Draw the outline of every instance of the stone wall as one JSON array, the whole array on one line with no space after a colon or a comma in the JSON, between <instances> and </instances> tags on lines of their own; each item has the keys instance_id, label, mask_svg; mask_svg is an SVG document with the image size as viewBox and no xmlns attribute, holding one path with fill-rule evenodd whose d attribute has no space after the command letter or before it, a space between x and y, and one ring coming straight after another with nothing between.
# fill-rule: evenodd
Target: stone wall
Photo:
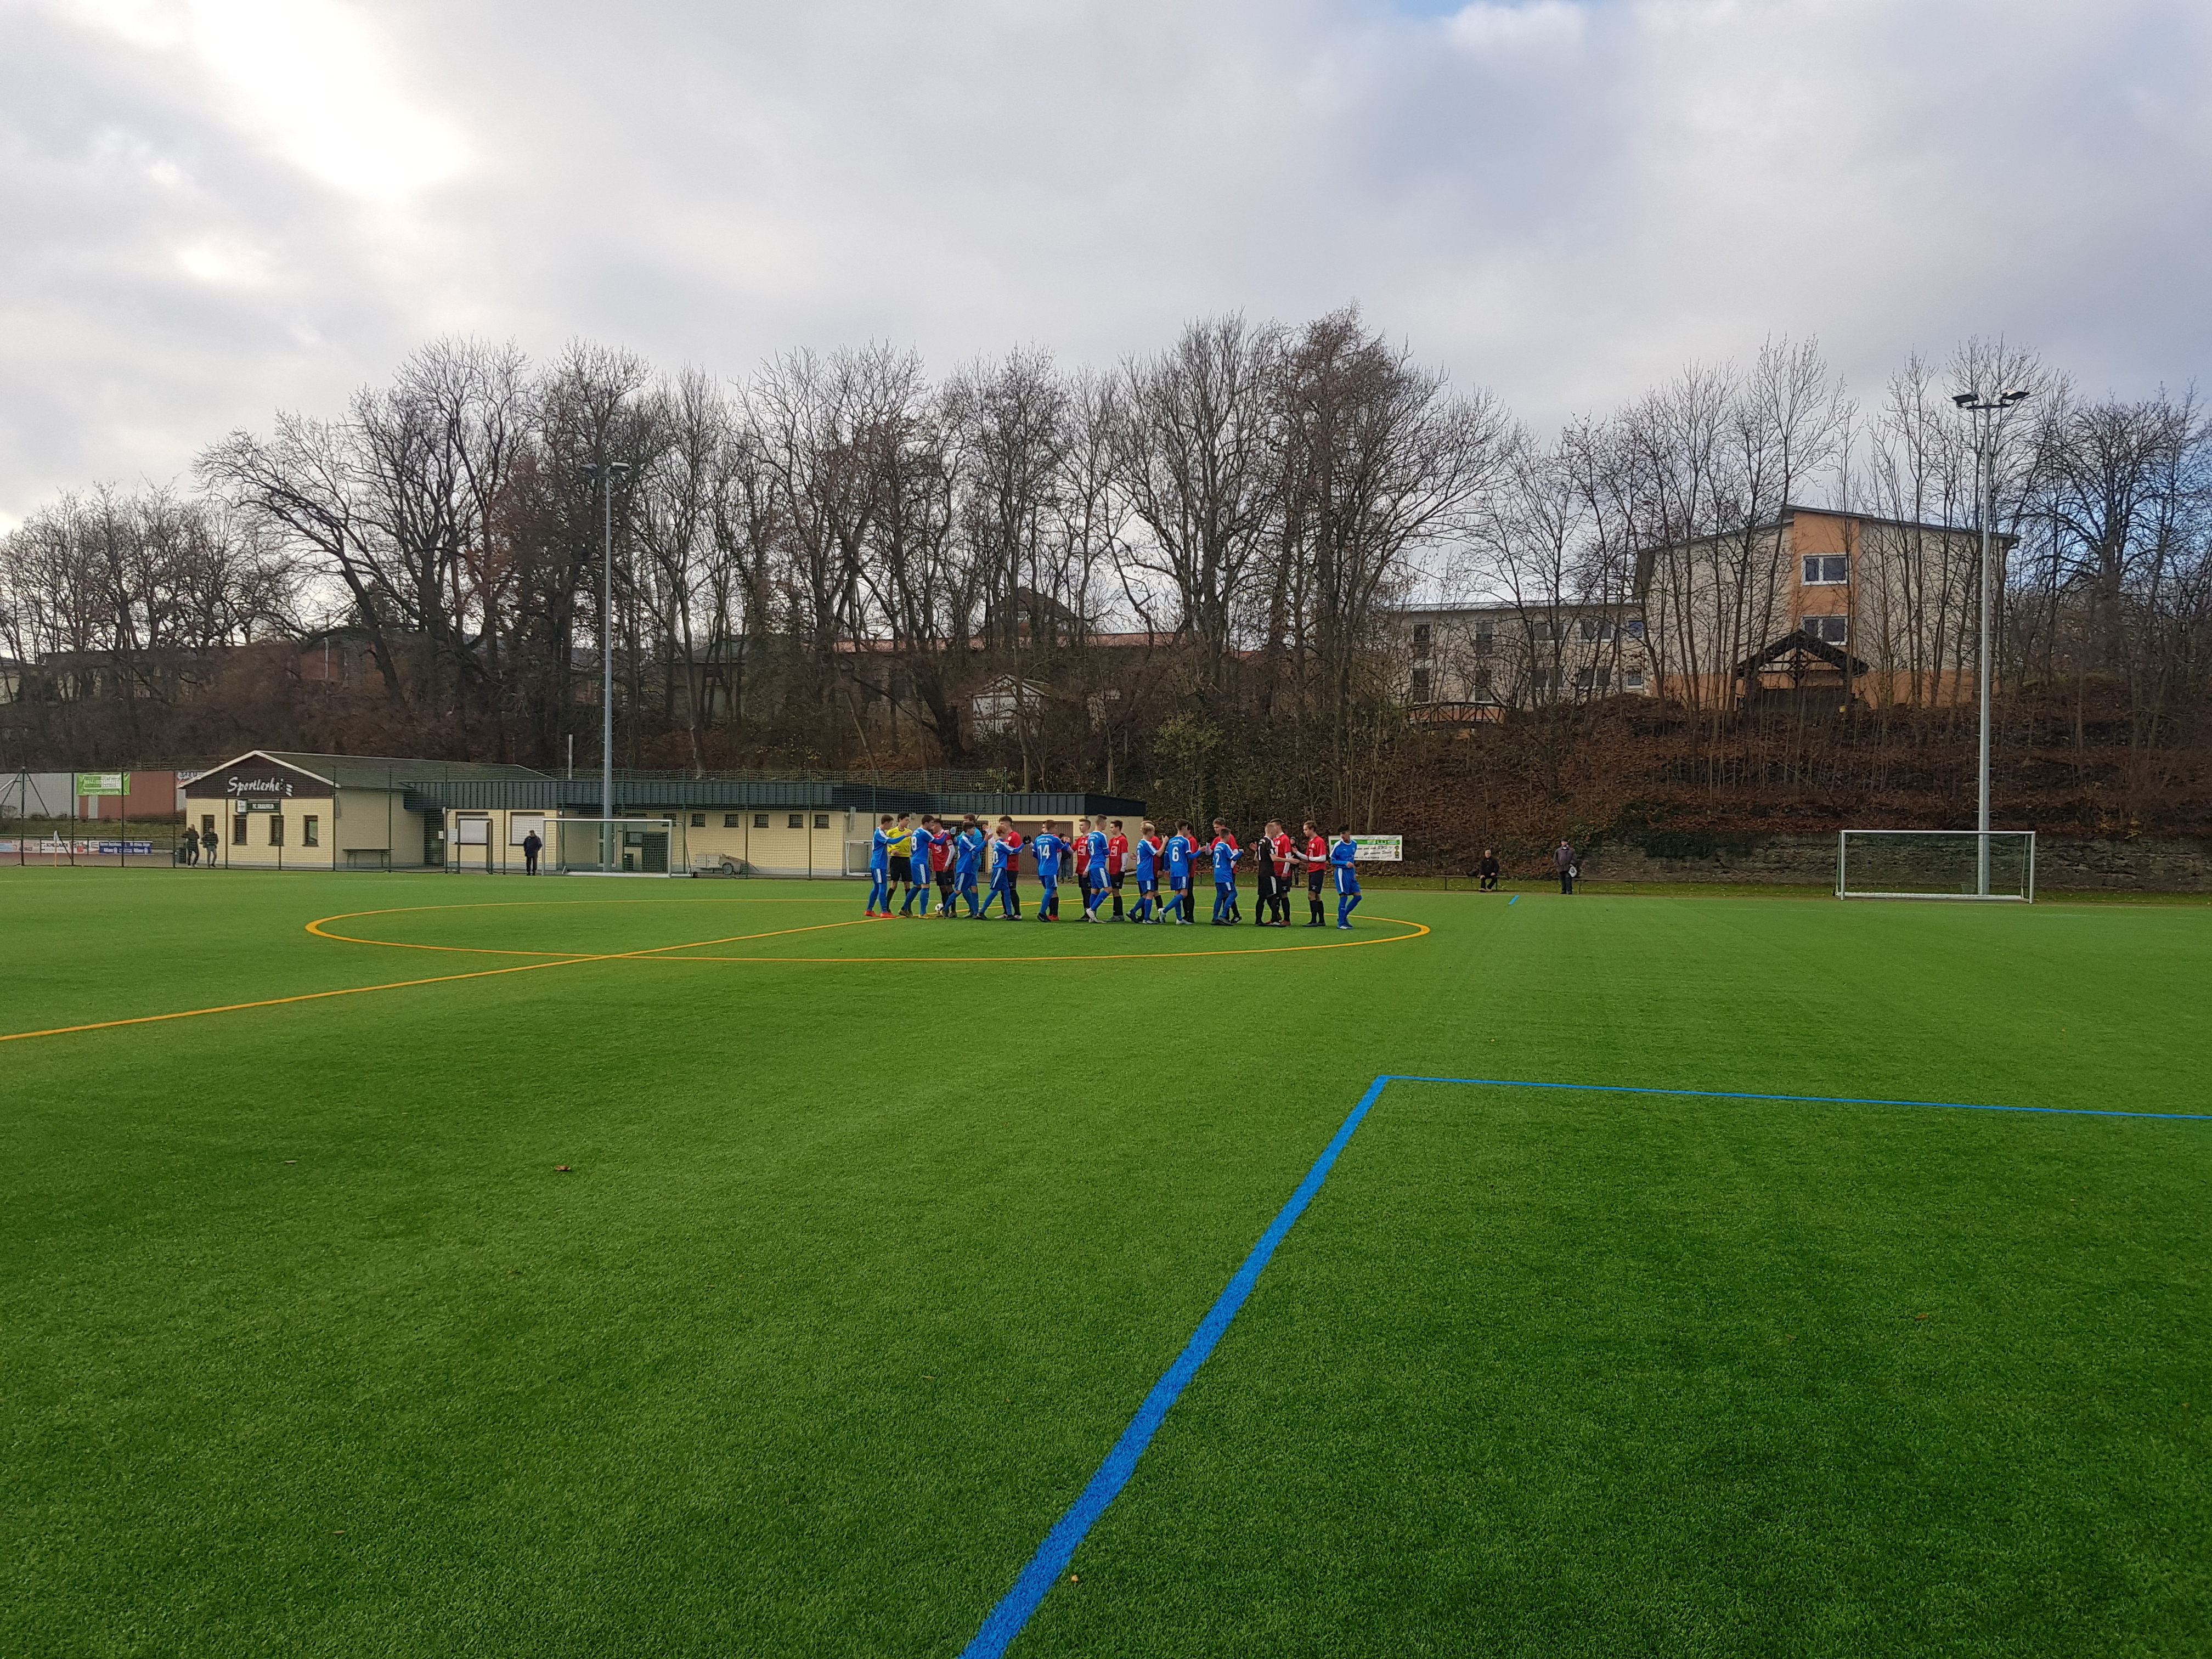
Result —
<instances>
[{"instance_id":1,"label":"stone wall","mask_svg":"<svg viewBox=\"0 0 2212 1659\"><path fill-rule=\"evenodd\" d=\"M1779 836L1749 841L1737 848L1722 848L1702 858L1653 858L1627 841L1608 842L1592 850L1582 865L1586 878L1605 882L1666 883L1698 882L1833 885L1838 846L1834 836ZM2106 841L2039 836L2036 882L2039 892L2072 890L2212 891L2212 839Z\"/></svg>"}]
</instances>

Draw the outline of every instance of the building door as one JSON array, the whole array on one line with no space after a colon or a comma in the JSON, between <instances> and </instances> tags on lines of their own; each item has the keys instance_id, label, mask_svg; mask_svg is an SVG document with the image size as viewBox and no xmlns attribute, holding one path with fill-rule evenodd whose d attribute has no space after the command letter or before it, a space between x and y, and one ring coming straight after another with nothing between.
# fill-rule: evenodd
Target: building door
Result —
<instances>
[{"instance_id":1,"label":"building door","mask_svg":"<svg viewBox=\"0 0 2212 1659\"><path fill-rule=\"evenodd\" d=\"M641 836L641 869L647 873L665 875L668 872L669 836L665 832L646 832Z\"/></svg>"}]
</instances>

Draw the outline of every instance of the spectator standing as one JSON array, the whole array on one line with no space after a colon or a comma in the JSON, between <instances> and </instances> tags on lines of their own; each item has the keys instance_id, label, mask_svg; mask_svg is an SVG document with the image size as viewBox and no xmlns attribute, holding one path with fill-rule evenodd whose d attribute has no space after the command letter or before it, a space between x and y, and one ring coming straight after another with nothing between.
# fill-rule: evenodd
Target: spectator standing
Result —
<instances>
[{"instance_id":1,"label":"spectator standing","mask_svg":"<svg viewBox=\"0 0 2212 1659\"><path fill-rule=\"evenodd\" d=\"M197 863L199 847L199 838L195 829L187 823L179 844L180 861L188 866Z\"/></svg>"},{"instance_id":2,"label":"spectator standing","mask_svg":"<svg viewBox=\"0 0 2212 1659\"><path fill-rule=\"evenodd\" d=\"M1560 890L1563 894L1572 894L1573 884L1578 872L1576 851L1564 837L1554 850L1553 857L1560 884Z\"/></svg>"},{"instance_id":3,"label":"spectator standing","mask_svg":"<svg viewBox=\"0 0 2212 1659\"><path fill-rule=\"evenodd\" d=\"M521 844L526 863L526 874L533 876L538 873L538 859L544 845L542 839L537 832L533 830L526 834Z\"/></svg>"}]
</instances>

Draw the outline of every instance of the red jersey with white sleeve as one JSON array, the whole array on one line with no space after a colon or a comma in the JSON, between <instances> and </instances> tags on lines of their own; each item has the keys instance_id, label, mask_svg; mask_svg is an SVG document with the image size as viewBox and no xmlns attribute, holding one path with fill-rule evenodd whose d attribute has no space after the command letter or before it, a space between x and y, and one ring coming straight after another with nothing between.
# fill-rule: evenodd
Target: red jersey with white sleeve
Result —
<instances>
[{"instance_id":1,"label":"red jersey with white sleeve","mask_svg":"<svg viewBox=\"0 0 2212 1659\"><path fill-rule=\"evenodd\" d=\"M1126 835L1115 834L1108 838L1108 869L1109 876L1120 875L1124 872L1130 845Z\"/></svg>"},{"instance_id":2,"label":"red jersey with white sleeve","mask_svg":"<svg viewBox=\"0 0 2212 1659\"><path fill-rule=\"evenodd\" d=\"M1328 865L1328 848L1325 837L1316 834L1307 838L1304 846L1303 854L1310 873L1318 873L1326 870Z\"/></svg>"}]
</instances>

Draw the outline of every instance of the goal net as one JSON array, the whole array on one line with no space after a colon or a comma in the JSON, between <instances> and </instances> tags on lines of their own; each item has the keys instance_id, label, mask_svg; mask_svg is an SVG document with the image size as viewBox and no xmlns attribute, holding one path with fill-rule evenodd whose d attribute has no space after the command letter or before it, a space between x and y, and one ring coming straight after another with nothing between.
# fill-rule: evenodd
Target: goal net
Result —
<instances>
[{"instance_id":1,"label":"goal net","mask_svg":"<svg viewBox=\"0 0 2212 1659\"><path fill-rule=\"evenodd\" d=\"M1978 831L1845 830L1839 833L1836 892L1838 898L1929 899L2033 902L2034 895L2035 835L2031 831Z\"/></svg>"},{"instance_id":2,"label":"goal net","mask_svg":"<svg viewBox=\"0 0 2212 1659\"><path fill-rule=\"evenodd\" d=\"M547 820L549 861L553 872L570 874L663 876L688 873L682 827L675 819L629 817L615 819L564 818Z\"/></svg>"}]
</instances>

